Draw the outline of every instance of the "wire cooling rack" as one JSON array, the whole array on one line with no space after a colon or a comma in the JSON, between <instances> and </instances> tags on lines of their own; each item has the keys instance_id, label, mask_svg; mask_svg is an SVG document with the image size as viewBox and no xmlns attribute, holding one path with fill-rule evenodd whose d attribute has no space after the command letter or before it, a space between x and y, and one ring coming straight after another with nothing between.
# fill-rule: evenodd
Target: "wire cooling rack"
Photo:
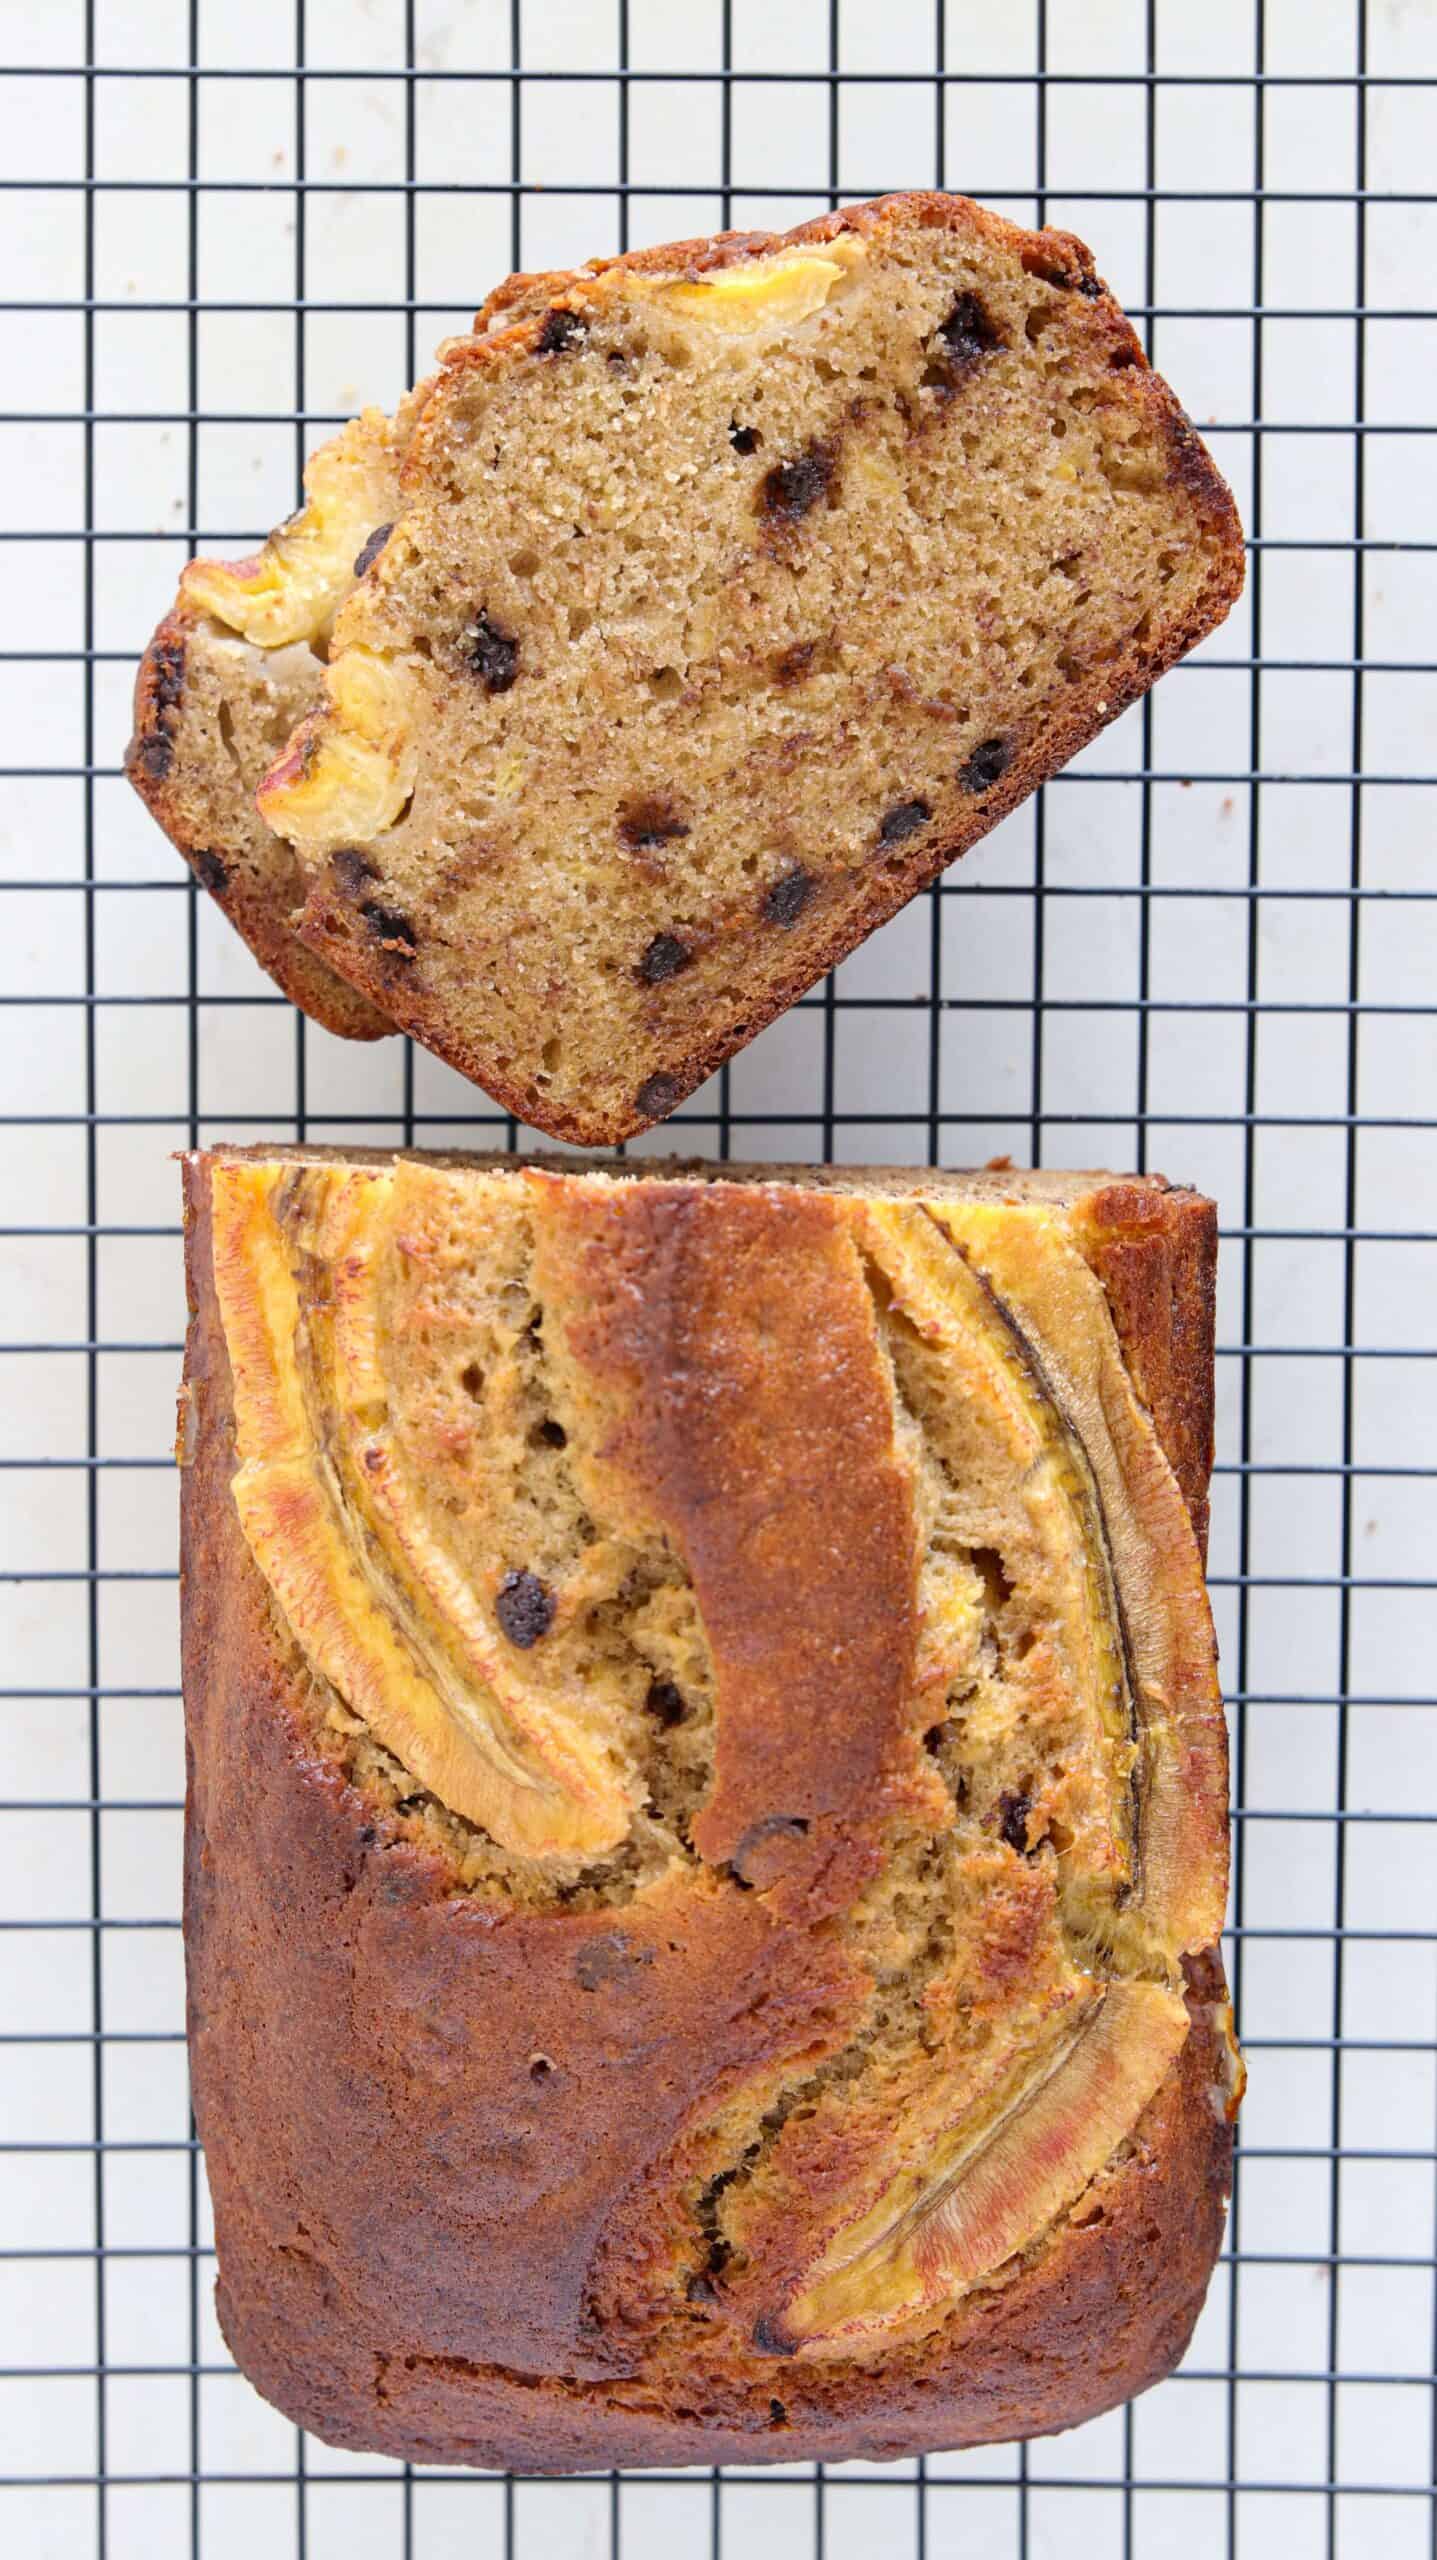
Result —
<instances>
[{"instance_id":1,"label":"wire cooling rack","mask_svg":"<svg viewBox=\"0 0 1437 2560\"><path fill-rule=\"evenodd\" d=\"M283 2560L650 2560L679 2551L759 2560L1343 2554L1410 2560L1433 2549L1434 1916L1437 1219L1433 682L1437 16L1431 0L953 0L564 0L5 1L5 452L18 521L4 545L4 1013L3 1778L0 2042L0 2539L26 2560ZM1212 1191L1224 1225L1213 1587L1234 1724L1236 1876L1229 1954L1253 2073L1227 2249L1183 2372L1134 2406L1056 2440L908 2464L522 2483L406 2470L298 2438L233 2372L213 2321L207 2196L186 2107L178 1921L181 1755L169 1429L181 1321L174 1146L250 1135L434 1142L517 1133L423 1053L336 1044L278 1002L118 778L134 657L196 544L239 550L290 506L304 451L363 399L390 401L503 271L721 225L789 223L836 200L934 179L1083 232L1234 480L1252 541L1247 598L1205 649L682 1110L683 1147L736 1156L1153 1165Z\"/></svg>"}]
</instances>

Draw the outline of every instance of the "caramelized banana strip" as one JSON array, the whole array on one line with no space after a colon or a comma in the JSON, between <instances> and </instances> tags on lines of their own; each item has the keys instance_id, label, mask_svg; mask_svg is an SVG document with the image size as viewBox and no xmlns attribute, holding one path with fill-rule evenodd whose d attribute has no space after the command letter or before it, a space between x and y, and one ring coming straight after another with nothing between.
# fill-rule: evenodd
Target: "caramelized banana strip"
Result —
<instances>
[{"instance_id":1,"label":"caramelized banana strip","mask_svg":"<svg viewBox=\"0 0 1437 2560\"><path fill-rule=\"evenodd\" d=\"M533 1856L602 1854L626 1835L630 1809L620 1782L547 1701L506 1671L499 1639L452 1563L425 1530L422 1500L403 1482L386 1429L387 1395L373 1294L375 1240L382 1237L389 1176L320 1166L295 1177L261 1166L217 1166L214 1178L215 1281L232 1362L239 1466L232 1489L247 1542L295 1637L315 1668L427 1790L510 1849Z\"/></svg>"},{"instance_id":2,"label":"caramelized banana strip","mask_svg":"<svg viewBox=\"0 0 1437 2560\"><path fill-rule=\"evenodd\" d=\"M1174 2061L1188 2031L1187 2007L1177 1994L1139 1980L1096 1989L1082 2019L1071 2022L994 2091L991 2106L976 2121L971 2111L934 2144L927 2158L894 2177L870 2212L837 2234L777 2321L765 2323L774 2343L815 2355L851 2352L955 2298L1038 2238L1074 2203L1128 2135Z\"/></svg>"}]
</instances>

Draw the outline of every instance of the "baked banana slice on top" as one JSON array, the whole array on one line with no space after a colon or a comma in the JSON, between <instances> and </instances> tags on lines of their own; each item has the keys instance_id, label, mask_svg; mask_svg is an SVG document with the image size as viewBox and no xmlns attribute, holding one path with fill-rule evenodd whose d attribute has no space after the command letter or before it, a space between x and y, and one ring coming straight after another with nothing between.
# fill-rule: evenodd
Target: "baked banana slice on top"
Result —
<instances>
[{"instance_id":1,"label":"baked banana slice on top","mask_svg":"<svg viewBox=\"0 0 1437 2560\"><path fill-rule=\"evenodd\" d=\"M126 757L127 774L161 825L282 991L323 1027L348 1037L373 1040L395 1029L385 1013L299 941L290 926L305 890L296 853L260 817L254 803L255 787L295 726L323 697L324 658L334 614L399 508L399 471L423 390L407 396L393 420L369 408L314 454L305 472L305 504L249 558L228 562L196 558L182 573L178 598L144 652L135 692L135 732Z\"/></svg>"}]
</instances>

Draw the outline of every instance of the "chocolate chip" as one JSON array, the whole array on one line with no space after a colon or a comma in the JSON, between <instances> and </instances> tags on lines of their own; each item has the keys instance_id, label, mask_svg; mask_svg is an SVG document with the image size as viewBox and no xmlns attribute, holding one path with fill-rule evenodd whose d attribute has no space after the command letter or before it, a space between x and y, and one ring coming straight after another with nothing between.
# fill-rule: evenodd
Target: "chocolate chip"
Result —
<instances>
[{"instance_id":1,"label":"chocolate chip","mask_svg":"<svg viewBox=\"0 0 1437 2560\"><path fill-rule=\"evenodd\" d=\"M792 927L799 919L817 885L815 878L798 868L771 885L763 895L762 910L765 919L786 929Z\"/></svg>"},{"instance_id":2,"label":"chocolate chip","mask_svg":"<svg viewBox=\"0 0 1437 2560\"><path fill-rule=\"evenodd\" d=\"M359 911L362 919L375 939L385 948L407 958L412 957L417 948L417 935L410 921L401 911L371 900L363 903Z\"/></svg>"},{"instance_id":3,"label":"chocolate chip","mask_svg":"<svg viewBox=\"0 0 1437 2560\"><path fill-rule=\"evenodd\" d=\"M928 803L921 799L894 805L884 814L879 831L879 841L885 844L899 842L921 829L931 819L932 811Z\"/></svg>"},{"instance_id":4,"label":"chocolate chip","mask_svg":"<svg viewBox=\"0 0 1437 2560\"><path fill-rule=\"evenodd\" d=\"M745 456L750 455L759 447L760 437L757 429L731 422L728 431L730 442L735 452Z\"/></svg>"},{"instance_id":5,"label":"chocolate chip","mask_svg":"<svg viewBox=\"0 0 1437 2560\"><path fill-rule=\"evenodd\" d=\"M185 649L182 641L161 642L154 650L152 660L153 680L152 695L155 711L173 710L179 706L184 686Z\"/></svg>"},{"instance_id":6,"label":"chocolate chip","mask_svg":"<svg viewBox=\"0 0 1437 2560\"><path fill-rule=\"evenodd\" d=\"M637 803L620 813L619 832L622 841L632 849L656 848L668 842L687 838L691 827L671 808L656 801Z\"/></svg>"},{"instance_id":7,"label":"chocolate chip","mask_svg":"<svg viewBox=\"0 0 1437 2560\"><path fill-rule=\"evenodd\" d=\"M1003 776L1012 761L1012 748L1007 740L991 739L979 745L959 770L957 778L959 786L964 792L975 795L986 792Z\"/></svg>"},{"instance_id":8,"label":"chocolate chip","mask_svg":"<svg viewBox=\"0 0 1437 2560\"><path fill-rule=\"evenodd\" d=\"M657 984L676 975L689 965L693 956L688 947L674 935L660 932L651 939L638 964L637 976L646 984Z\"/></svg>"},{"instance_id":9,"label":"chocolate chip","mask_svg":"<svg viewBox=\"0 0 1437 2560\"><path fill-rule=\"evenodd\" d=\"M757 2353L785 2357L797 2354L797 2344L784 2335L777 2323L767 2315L762 2315L755 2324L752 2334L752 2343ZM775 2408L782 2404L770 2404Z\"/></svg>"},{"instance_id":10,"label":"chocolate chip","mask_svg":"<svg viewBox=\"0 0 1437 2560\"><path fill-rule=\"evenodd\" d=\"M513 1644L522 1649L529 1649L547 1634L553 1622L557 1606L555 1595L541 1579L526 1569L507 1574L496 1595L495 1610L502 1631Z\"/></svg>"},{"instance_id":11,"label":"chocolate chip","mask_svg":"<svg viewBox=\"0 0 1437 2560\"><path fill-rule=\"evenodd\" d=\"M647 1709L657 1716L662 1726L669 1730L684 1721L688 1711L687 1704L681 1691L673 1681L657 1679L650 1684L646 1700Z\"/></svg>"},{"instance_id":12,"label":"chocolate chip","mask_svg":"<svg viewBox=\"0 0 1437 2560\"><path fill-rule=\"evenodd\" d=\"M626 1978L654 1961L654 1949L616 1931L592 1938L578 1951L574 1966L575 1976L581 1988L590 1991Z\"/></svg>"},{"instance_id":13,"label":"chocolate chip","mask_svg":"<svg viewBox=\"0 0 1437 2560\"><path fill-rule=\"evenodd\" d=\"M464 639L464 655L491 695L507 692L516 680L519 652L518 640L491 619L482 609Z\"/></svg>"},{"instance_id":14,"label":"chocolate chip","mask_svg":"<svg viewBox=\"0 0 1437 2560\"><path fill-rule=\"evenodd\" d=\"M332 871L337 884L347 893L357 897L368 884L378 879L380 875L374 865L355 848L338 848L330 857Z\"/></svg>"},{"instance_id":15,"label":"chocolate chip","mask_svg":"<svg viewBox=\"0 0 1437 2560\"><path fill-rule=\"evenodd\" d=\"M161 729L150 732L138 740L134 752L135 761L150 779L162 780L168 775L174 757L174 741L167 731Z\"/></svg>"},{"instance_id":16,"label":"chocolate chip","mask_svg":"<svg viewBox=\"0 0 1437 2560\"><path fill-rule=\"evenodd\" d=\"M134 766L152 780L163 781L170 772L174 759L173 716L178 711L184 691L185 649L182 641L162 641L153 648L149 661L149 683L144 732L135 739L130 752Z\"/></svg>"},{"instance_id":17,"label":"chocolate chip","mask_svg":"<svg viewBox=\"0 0 1437 2560\"><path fill-rule=\"evenodd\" d=\"M1004 1792L999 1798L1000 1834L1004 1842L1013 1849L1026 1854L1028 1847L1027 1827L1028 1817L1032 1809L1032 1800L1027 1794Z\"/></svg>"},{"instance_id":18,"label":"chocolate chip","mask_svg":"<svg viewBox=\"0 0 1437 2560\"><path fill-rule=\"evenodd\" d=\"M661 1071L651 1076L641 1085L635 1097L635 1108L648 1121L662 1119L675 1109L683 1097L683 1087L677 1076Z\"/></svg>"},{"instance_id":19,"label":"chocolate chip","mask_svg":"<svg viewBox=\"0 0 1437 2560\"><path fill-rule=\"evenodd\" d=\"M552 1417L546 1417L538 1427L538 1438L544 1445L561 1450L567 1446L567 1434L564 1426Z\"/></svg>"},{"instance_id":20,"label":"chocolate chip","mask_svg":"<svg viewBox=\"0 0 1437 2560\"><path fill-rule=\"evenodd\" d=\"M353 564L353 575L357 579L363 576L384 545L393 529L393 520L372 530L355 558Z\"/></svg>"},{"instance_id":21,"label":"chocolate chip","mask_svg":"<svg viewBox=\"0 0 1437 2560\"><path fill-rule=\"evenodd\" d=\"M536 351L541 355L551 355L566 351L587 334L589 323L580 313L555 306L546 313L538 338Z\"/></svg>"},{"instance_id":22,"label":"chocolate chip","mask_svg":"<svg viewBox=\"0 0 1437 2560\"><path fill-rule=\"evenodd\" d=\"M694 2303L712 2303L718 2299L717 2289L709 2276L698 2272L690 2274L686 2282L685 2291L687 2300Z\"/></svg>"},{"instance_id":23,"label":"chocolate chip","mask_svg":"<svg viewBox=\"0 0 1437 2560\"><path fill-rule=\"evenodd\" d=\"M1076 290L1084 297L1090 299L1102 298L1107 289L1102 279L1094 273L1083 272L1077 279Z\"/></svg>"},{"instance_id":24,"label":"chocolate chip","mask_svg":"<svg viewBox=\"0 0 1437 2560\"><path fill-rule=\"evenodd\" d=\"M230 869L221 856L213 850L200 850L192 855L192 866L201 885L212 894L221 896L230 883Z\"/></svg>"},{"instance_id":25,"label":"chocolate chip","mask_svg":"<svg viewBox=\"0 0 1437 2560\"><path fill-rule=\"evenodd\" d=\"M937 333L950 358L965 366L1002 347L1005 342L978 295L966 290L957 296Z\"/></svg>"},{"instance_id":26,"label":"chocolate chip","mask_svg":"<svg viewBox=\"0 0 1437 2560\"><path fill-rule=\"evenodd\" d=\"M766 474L760 488L758 503L762 512L787 521L799 521L829 490L834 474L834 457L830 445L818 442L793 459L774 465Z\"/></svg>"},{"instance_id":27,"label":"chocolate chip","mask_svg":"<svg viewBox=\"0 0 1437 2560\"><path fill-rule=\"evenodd\" d=\"M777 656L774 662L774 681L781 687L800 681L811 671L819 643L813 640L793 644Z\"/></svg>"}]
</instances>

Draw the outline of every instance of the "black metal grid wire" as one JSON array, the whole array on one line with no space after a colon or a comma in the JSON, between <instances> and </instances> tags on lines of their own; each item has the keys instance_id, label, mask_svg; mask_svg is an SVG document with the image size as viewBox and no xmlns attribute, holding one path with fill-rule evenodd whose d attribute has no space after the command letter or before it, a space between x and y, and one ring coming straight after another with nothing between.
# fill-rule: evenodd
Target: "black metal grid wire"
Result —
<instances>
[{"instance_id":1,"label":"black metal grid wire","mask_svg":"<svg viewBox=\"0 0 1437 2560\"><path fill-rule=\"evenodd\" d=\"M1430 165L1437 15L1390 0L1214 0L1205 44L1176 5L1018 0L1010 13L927 6L924 58L875 45L867 6L795 0L780 61L747 0L662 13L638 0L595 0L566 67L540 0L357 0L336 57L342 0L286 0L286 42L251 59L225 6L82 3L16 44L7 97L78 117L71 162L0 180L0 210L80 222L72 288L0 301L8 322L52 324L56 379L16 366L0 431L61 438L80 521L58 519L58 478L2 539L19 596L78 549L70 644L29 648L12 612L0 666L77 675L63 756L7 732L14 1030L0 1143L12 1146L6 1262L40 1275L0 1353L12 1413L0 1478L34 1507L2 1582L19 1613L0 1697L14 1786L0 1814L85 1847L79 1900L44 1857L0 1916L16 1993L0 2044L14 2096L0 2147L19 2204L0 2245L0 2489L23 2552L384 2554L789 2553L1040 2554L1073 2535L1095 2554L1437 2553L1431 1890L1384 1899L1384 1873L1430 1875L1433 1790L1432 1354L1437 1198L1432 1099L1436 866L1424 858L1437 756L1383 723L1381 686L1437 675L1390 613L1385 581L1427 577L1437 518L1390 531L1381 486L1431 416L1370 408L1375 330L1402 323L1420 375L1437 323L1379 222L1429 223L1437 191L1389 178L1394 114L1425 113ZM115 1824L176 1822L171 1566L163 1541L131 1545L124 1512L160 1490L179 1301L165 1185L136 1171L172 1145L231 1134L521 1135L405 1045L381 1092L294 1014L281 1096L270 1034L287 1009L214 938L205 901L119 813L127 670L185 551L258 533L205 504L205 433L293 427L293 467L341 411L312 400L311 327L331 317L400 318L406 382L456 305L426 296L426 205L508 212L495 267L532 260L535 220L579 197L605 248L681 226L803 212L907 182L966 183L973 120L1019 105L1030 123L1026 159L984 198L1083 228L1180 387L1195 325L1247 333L1241 413L1209 422L1251 533L1248 600L1223 633L1068 775L911 912L886 975L850 965L797 1009L771 1067L736 1061L681 1114L682 1143L713 1151L961 1162L997 1146L1038 1161L1157 1162L1218 1192L1225 1243L1213 1584L1234 1726L1235 1884L1228 1958L1256 2079L1223 2264L1188 2364L1155 2397L1056 2444L873 2470L658 2474L547 2486L344 2460L274 2424L247 2440L207 2301L212 2258L198 2151L179 2099L175 1879L157 1864L137 1903ZM329 295L313 237L329 202L398 202L402 293ZM396 98L403 174L346 176L310 146L320 98L337 81ZM110 518L105 437L136 426L183 441L182 497L162 524ZM281 198L292 228L290 292L205 293L213 218L239 227ZM184 172L108 173L104 120L141 81L184 93ZM182 323L184 399L166 408L110 397L109 325L138 318ZM822 103L822 163L793 184L743 159L741 110L762 90ZM292 322L291 406L244 404L245 370L206 362L205 321ZM159 291L145 265L111 291L103 230L138 195L178 245L184 288ZM1286 209L1349 225L1330 289L1267 294ZM1069 177L1075 99L1134 102L1141 136L1111 183ZM455 91L508 110L462 178L424 174L427 111ZM1247 182L1194 183L1166 121L1185 97L1248 136ZM1246 255L1215 254L1203 291L1163 289L1174 209L1247 219ZM717 109L684 174L636 175L639 102L660 83L675 115ZM600 178L535 154L545 92L564 89L615 142ZM275 161L261 176L210 173L227 84L263 94ZM855 173L844 137L852 100L901 92L904 152ZM1347 329L1342 378L1294 409L1286 325ZM1296 101L1315 118L1310 187L1272 164L1277 112ZM1303 446L1342 458L1297 532L1284 485ZM1276 580L1331 563L1347 600L1315 590L1311 653ZM45 2303L73 2270L78 2352L48 2353ZM1281 683L1325 684L1324 735L1293 729ZM68 1718L75 1747L24 1784L27 1738ZM178 984L151 984L139 915L180 963ZM1092 791L1129 857L1115 869L1080 812ZM131 608L119 633L110 570L136 543ZM135 2218L131 2174L166 2181L152 2229ZM153 2344L136 2318L130 2271L156 2290ZM36 1061L50 1039L73 1070L63 1099ZM1287 796L1297 794L1315 849L1294 859ZM74 2168L57 2219L35 2179ZM1181 806L1185 792L1219 817L1200 842ZM241 1026L268 1062L249 1091ZM1315 2198L1293 2239L1283 2191ZM993 1051L1008 1080L971 1094ZM62 1150L69 1190L36 1171ZM1085 1085L1084 1053L1121 1068ZM1105 933L1124 964L1104 986Z\"/></svg>"}]
</instances>

